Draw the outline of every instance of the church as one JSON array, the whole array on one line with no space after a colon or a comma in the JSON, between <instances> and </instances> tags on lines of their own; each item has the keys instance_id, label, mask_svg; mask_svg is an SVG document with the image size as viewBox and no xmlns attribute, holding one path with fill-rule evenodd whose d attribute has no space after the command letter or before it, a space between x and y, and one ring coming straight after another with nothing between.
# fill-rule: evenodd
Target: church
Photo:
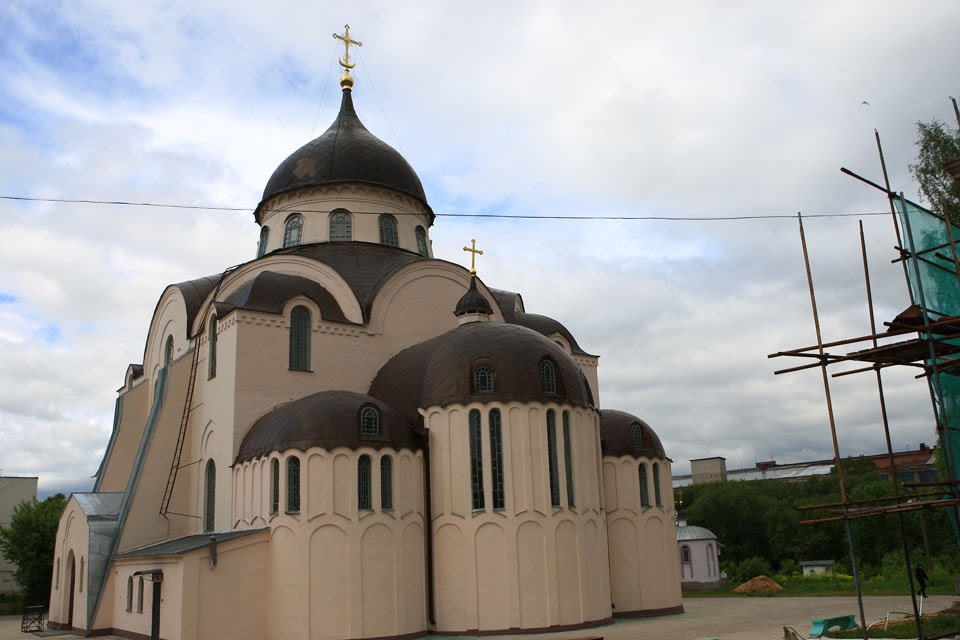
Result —
<instances>
[{"instance_id":1,"label":"church","mask_svg":"<svg viewBox=\"0 0 960 640\"><path fill-rule=\"evenodd\" d=\"M597 357L584 350L563 323L526 310L520 293L488 286L474 271L434 255L429 234L436 219L419 178L406 159L363 127L354 104L349 28L343 36L342 105L331 127L278 164L253 214L261 232L256 256L237 267L165 288L147 330L143 361L128 367L116 401L113 429L91 492L72 494L58 526L49 614L49 626L85 635L198 640L213 638L333 640L536 632L599 626L618 618L683 612L669 459L651 426L627 412L601 408Z\"/></svg>"}]
</instances>

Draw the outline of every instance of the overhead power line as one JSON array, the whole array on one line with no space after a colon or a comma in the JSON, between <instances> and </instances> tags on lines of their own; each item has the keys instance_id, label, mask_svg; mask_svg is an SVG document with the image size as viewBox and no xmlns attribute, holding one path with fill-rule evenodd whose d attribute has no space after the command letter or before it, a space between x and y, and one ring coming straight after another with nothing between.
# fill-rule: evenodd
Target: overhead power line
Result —
<instances>
[{"instance_id":1,"label":"overhead power line","mask_svg":"<svg viewBox=\"0 0 960 640\"><path fill-rule=\"evenodd\" d=\"M506 214L488 213L436 213L436 217L544 220L570 220L574 221L595 220L624 221L663 221L694 222L782 219L796 220L796 213L717 216L676 216L654 215L565 215ZM191 210L242 212L252 212L251 207L242 207L144 202L106 200L31 197L27 196L0 195L0 199L15 201L114 206L149 207ZM888 210L887 211L857 212L817 213L803 214L804 218L840 218L890 215ZM329 210L298 209L297 212L312 213L325 213ZM364 216L367 212L352 212ZM369 213L369 215L379 215L379 213Z\"/></svg>"}]
</instances>

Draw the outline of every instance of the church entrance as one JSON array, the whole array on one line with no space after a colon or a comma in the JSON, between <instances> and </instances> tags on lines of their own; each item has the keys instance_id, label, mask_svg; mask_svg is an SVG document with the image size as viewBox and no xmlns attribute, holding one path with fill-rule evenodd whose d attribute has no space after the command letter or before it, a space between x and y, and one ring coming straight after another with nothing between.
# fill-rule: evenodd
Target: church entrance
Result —
<instances>
[{"instance_id":1,"label":"church entrance","mask_svg":"<svg viewBox=\"0 0 960 640\"><path fill-rule=\"evenodd\" d=\"M73 621L74 611L75 585L76 580L75 571L75 559L71 550L68 563L69 565L69 578L68 601L68 611L67 620L68 628L71 629L74 627Z\"/></svg>"},{"instance_id":2,"label":"church entrance","mask_svg":"<svg viewBox=\"0 0 960 640\"><path fill-rule=\"evenodd\" d=\"M151 620L151 640L160 640L160 616L161 598L162 574L158 574L153 577L152 584L152 597Z\"/></svg>"}]
</instances>

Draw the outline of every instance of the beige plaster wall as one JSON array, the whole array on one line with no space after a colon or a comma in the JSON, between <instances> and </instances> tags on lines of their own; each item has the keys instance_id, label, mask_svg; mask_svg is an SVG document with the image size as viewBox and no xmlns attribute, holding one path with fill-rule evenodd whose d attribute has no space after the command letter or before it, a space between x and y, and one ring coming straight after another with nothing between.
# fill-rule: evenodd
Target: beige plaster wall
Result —
<instances>
[{"instance_id":1,"label":"beige plaster wall","mask_svg":"<svg viewBox=\"0 0 960 640\"><path fill-rule=\"evenodd\" d=\"M424 411L425 423L429 426L437 631L442 633L540 628L602 620L611 616L605 520L600 497L597 412L565 406L497 402L432 408ZM475 511L472 504L468 417L470 409L480 409L485 509ZM505 509L493 510L489 411L495 407L501 411L505 496ZM551 507L547 453L546 410L553 408L557 413L557 452L561 507ZM561 412L569 410L575 506L568 505Z\"/></svg>"},{"instance_id":2,"label":"beige plaster wall","mask_svg":"<svg viewBox=\"0 0 960 640\"><path fill-rule=\"evenodd\" d=\"M99 490L103 492L121 492L125 490L130 477L131 471L143 434L149 410L152 382L145 384L140 384L123 393L122 411L112 449L100 474L100 483Z\"/></svg>"},{"instance_id":3,"label":"beige plaster wall","mask_svg":"<svg viewBox=\"0 0 960 640\"><path fill-rule=\"evenodd\" d=\"M390 636L419 632L426 629L426 596L423 499L423 460L421 452L339 448L329 451L313 447L305 452L290 450L243 463L234 467L234 483L237 493L234 506L237 529L266 524L270 527L268 586L268 637L337 639ZM301 458L301 511L286 512L286 462L292 455ZM365 453L372 461L372 510L357 510L357 461ZM381 509L380 457L387 455L393 459L393 510ZM280 462L280 509L271 514L271 483L270 464L274 458Z\"/></svg>"},{"instance_id":4,"label":"beige plaster wall","mask_svg":"<svg viewBox=\"0 0 960 640\"><path fill-rule=\"evenodd\" d=\"M138 605L139 584L142 577L132 575L138 571L162 570L160 617L160 636L166 640L178 640L182 637L181 633L183 574L182 562L176 557L123 558L115 562L112 573L112 590L104 593L104 603L109 601L112 607L113 614L110 626L113 630L150 636L153 610L153 583L147 576L143 576L143 592L142 607ZM127 602L127 590L128 578L132 578L132 598Z\"/></svg>"},{"instance_id":5,"label":"beige plaster wall","mask_svg":"<svg viewBox=\"0 0 960 640\"><path fill-rule=\"evenodd\" d=\"M622 615L674 608L682 605L679 568L676 558L676 530L669 460L642 458L605 456L603 460L603 467L610 553L611 594L615 614ZM649 476L650 507L641 507L639 476L639 464L646 464ZM662 508L656 506L652 471L654 463L659 465Z\"/></svg>"},{"instance_id":6,"label":"beige plaster wall","mask_svg":"<svg viewBox=\"0 0 960 640\"><path fill-rule=\"evenodd\" d=\"M55 546L54 561L54 573L52 581L49 613L48 618L51 622L61 624L71 623L73 628L85 628L87 623L87 597L88 593L87 576L89 529L86 519L75 498L71 495L60 518ZM70 582L70 572L71 562L75 569L73 620L69 620ZM83 560L83 569L81 572L81 560Z\"/></svg>"},{"instance_id":7,"label":"beige plaster wall","mask_svg":"<svg viewBox=\"0 0 960 640\"><path fill-rule=\"evenodd\" d=\"M329 217L332 210L345 209L352 214L353 241L379 243L379 215L385 213L393 215L397 221L399 242L401 248L418 253L415 232L416 225L423 227L427 235L428 252L432 257L432 250L429 238L429 214L423 204L413 198L389 189L356 183L321 186L281 195L268 202L260 224L270 229L266 252L282 248L285 222L292 213L300 213L304 218L301 244L329 241Z\"/></svg>"}]
</instances>

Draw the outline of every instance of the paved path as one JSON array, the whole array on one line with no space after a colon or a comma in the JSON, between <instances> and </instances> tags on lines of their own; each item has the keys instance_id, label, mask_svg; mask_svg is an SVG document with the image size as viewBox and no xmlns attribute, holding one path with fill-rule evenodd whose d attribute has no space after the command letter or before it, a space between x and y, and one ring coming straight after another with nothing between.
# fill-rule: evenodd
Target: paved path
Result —
<instances>
[{"instance_id":1,"label":"paved path","mask_svg":"<svg viewBox=\"0 0 960 640\"><path fill-rule=\"evenodd\" d=\"M611 625L594 629L548 634L493 636L494 640L566 640L591 635L602 636L608 640L694 640L700 638L718 638L722 640L778 640L783 638L782 626L792 626L806 637L810 630L811 620L820 617L853 614L859 617L856 600L852 597L750 597L746 598L696 598L684 600L685 613L664 617L618 621ZM912 611L910 600L907 596L873 596L864 598L865 615L869 623L883 618L888 611ZM36 636L20 633L20 617L2 616L0 620L0 640L26 640ZM926 614L950 607L957 598L953 596L932 596L926 600L924 607ZM114 636L99 636L105 640L118 639ZM68 640L75 636L58 636Z\"/></svg>"}]
</instances>

